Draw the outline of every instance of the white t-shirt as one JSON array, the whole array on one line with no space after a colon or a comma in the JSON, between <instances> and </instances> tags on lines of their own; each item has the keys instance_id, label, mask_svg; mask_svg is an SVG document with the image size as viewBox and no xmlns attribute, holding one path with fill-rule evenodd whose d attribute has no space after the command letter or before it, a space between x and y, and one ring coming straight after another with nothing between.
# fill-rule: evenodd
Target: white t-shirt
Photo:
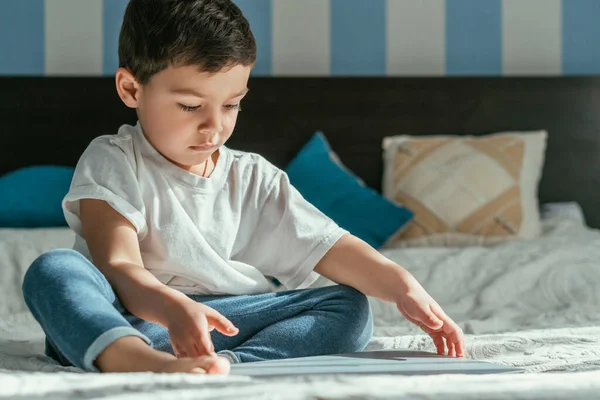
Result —
<instances>
[{"instance_id":1,"label":"white t-shirt","mask_svg":"<svg viewBox=\"0 0 600 400\"><path fill-rule=\"evenodd\" d=\"M163 283L186 294L252 294L273 291L268 277L275 277L288 289L309 287L319 276L313 270L320 259L347 232L305 200L290 183L286 174L259 155L220 147L217 164L210 177L204 178L176 166L163 157L144 137L139 123L135 126L123 125L117 135L101 136L92 141L78 162L70 189L62 204L67 222L77 235L74 249L91 258L81 231L79 200L89 198L104 200L132 223L137 233L144 266Z\"/></svg>"}]
</instances>

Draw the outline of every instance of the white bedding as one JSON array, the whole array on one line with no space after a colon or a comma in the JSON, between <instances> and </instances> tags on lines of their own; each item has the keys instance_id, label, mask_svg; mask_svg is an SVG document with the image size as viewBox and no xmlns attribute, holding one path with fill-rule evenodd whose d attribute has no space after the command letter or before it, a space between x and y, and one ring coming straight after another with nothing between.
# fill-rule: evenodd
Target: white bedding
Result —
<instances>
[{"instance_id":1,"label":"white bedding","mask_svg":"<svg viewBox=\"0 0 600 400\"><path fill-rule=\"evenodd\" d=\"M381 398L510 399L556 398L583 399L600 398L600 232L588 229L575 220L556 217L544 222L544 237L533 241L510 243L493 248L439 249L410 249L385 251L386 255L408 268L445 309L467 332L468 357L523 367L528 371L524 375L469 376L453 375L421 377L377 376L345 376L278 378L265 382L244 377L215 377L180 375L134 374L83 374L74 368L62 368L43 356L43 333L26 310L13 287L37 250L54 246L38 236L39 241L22 249L23 259L14 260L15 238L10 246L5 243L6 237L0 231L0 399L13 397L55 399L89 398L138 399L146 397L172 399L236 398L253 399L276 398L296 399ZM375 335L369 349L407 348L434 351L431 342L401 318L392 305L372 300L376 323ZM51 238L69 247L73 238L64 232L54 232ZM17 273L9 271L9 263L22 265Z\"/></svg>"}]
</instances>

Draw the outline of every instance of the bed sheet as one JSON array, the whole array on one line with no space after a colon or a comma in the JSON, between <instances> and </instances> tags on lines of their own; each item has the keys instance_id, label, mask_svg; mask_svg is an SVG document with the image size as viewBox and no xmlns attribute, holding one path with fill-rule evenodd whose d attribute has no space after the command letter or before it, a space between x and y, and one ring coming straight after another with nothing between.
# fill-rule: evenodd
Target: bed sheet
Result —
<instances>
[{"instance_id":1,"label":"bed sheet","mask_svg":"<svg viewBox=\"0 0 600 400\"><path fill-rule=\"evenodd\" d=\"M600 232L586 228L580 221L559 217L544 220L544 235L537 240L512 242L490 248L473 247L458 249L408 249L384 251L385 255L409 269L443 307L465 330L467 342L467 357L526 368L527 374L478 376L453 375L412 377L386 376L326 376L267 379L263 380L244 377L225 377L147 374L84 374L75 368L63 368L43 356L43 333L30 314L13 301L11 308L3 306L0 316L0 399L13 397L54 399L97 398L140 399L149 395L158 399L243 398L248 399L281 398L291 399L342 398L431 398L466 399L561 398L582 399L597 398L600 388L600 246ZM408 349L434 351L433 343L403 319L392 305L370 298L375 320L375 335L367 349Z\"/></svg>"}]
</instances>

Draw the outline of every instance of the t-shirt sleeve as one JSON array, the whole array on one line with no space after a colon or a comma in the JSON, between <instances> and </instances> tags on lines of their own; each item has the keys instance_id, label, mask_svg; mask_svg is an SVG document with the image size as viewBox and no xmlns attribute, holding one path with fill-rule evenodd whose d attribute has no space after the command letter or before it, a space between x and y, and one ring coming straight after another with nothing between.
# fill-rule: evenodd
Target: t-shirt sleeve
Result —
<instances>
[{"instance_id":1,"label":"t-shirt sleeve","mask_svg":"<svg viewBox=\"0 0 600 400\"><path fill-rule=\"evenodd\" d=\"M291 184L286 173L278 170L273 180L265 189L266 197L251 240L244 251L245 260L257 268L265 275L275 277L288 289L306 288L316 281L320 275L313 271L316 265L337 241L348 232L340 227L305 199Z\"/></svg>"},{"instance_id":2,"label":"t-shirt sleeve","mask_svg":"<svg viewBox=\"0 0 600 400\"><path fill-rule=\"evenodd\" d=\"M81 157L76 167L70 189L63 201L63 210L68 225L81 237L80 200L85 199L94 199L106 201L111 207L128 220L135 227L140 241L147 232L144 205L136 175L135 156L131 141L123 138L112 138L105 136L96 139L90 144Z\"/></svg>"}]
</instances>

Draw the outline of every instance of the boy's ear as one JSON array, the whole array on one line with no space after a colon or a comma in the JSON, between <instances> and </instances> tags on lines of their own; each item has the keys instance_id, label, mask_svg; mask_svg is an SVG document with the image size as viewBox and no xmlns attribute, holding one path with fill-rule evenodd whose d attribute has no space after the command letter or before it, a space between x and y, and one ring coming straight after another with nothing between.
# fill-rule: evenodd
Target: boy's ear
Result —
<instances>
[{"instance_id":1,"label":"boy's ear","mask_svg":"<svg viewBox=\"0 0 600 400\"><path fill-rule=\"evenodd\" d=\"M124 68L119 68L116 72L116 87L118 94L121 99L128 107L133 108L137 108L139 105L139 97L140 89L141 85L137 81L134 75L128 70Z\"/></svg>"}]
</instances>

